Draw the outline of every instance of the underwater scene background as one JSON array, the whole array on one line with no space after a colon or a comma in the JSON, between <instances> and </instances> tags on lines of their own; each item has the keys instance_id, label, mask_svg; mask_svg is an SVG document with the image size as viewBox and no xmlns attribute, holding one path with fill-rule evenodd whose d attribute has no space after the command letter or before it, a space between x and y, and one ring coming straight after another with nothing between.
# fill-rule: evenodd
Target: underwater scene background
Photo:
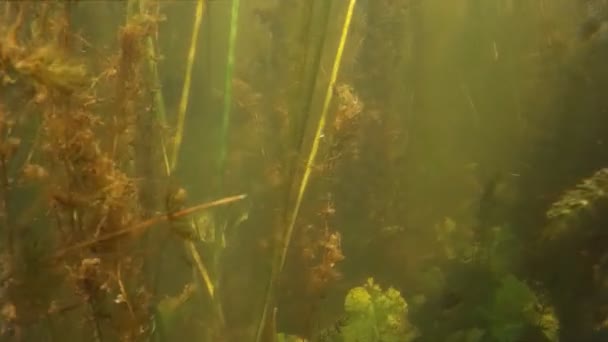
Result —
<instances>
[{"instance_id":1,"label":"underwater scene background","mask_svg":"<svg viewBox=\"0 0 608 342\"><path fill-rule=\"evenodd\" d=\"M0 341L381 342L608 342L608 200L608 0L417 0L34 0L0 2Z\"/></svg>"}]
</instances>

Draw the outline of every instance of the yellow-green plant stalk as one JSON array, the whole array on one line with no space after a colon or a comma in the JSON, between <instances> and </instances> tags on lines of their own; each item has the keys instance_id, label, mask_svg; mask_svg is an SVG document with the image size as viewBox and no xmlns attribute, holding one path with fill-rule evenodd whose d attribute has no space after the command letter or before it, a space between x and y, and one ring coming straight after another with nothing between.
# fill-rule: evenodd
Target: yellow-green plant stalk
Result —
<instances>
[{"instance_id":1,"label":"yellow-green plant stalk","mask_svg":"<svg viewBox=\"0 0 608 342\"><path fill-rule=\"evenodd\" d=\"M192 71L196 54L196 48L205 7L205 0L198 0L195 14L195 18L187 62L185 75L181 98L179 106L176 129L176 133L174 139L172 158L171 165L171 170L174 170L177 164L180 146L183 139L183 134L185 119L188 103L192 75Z\"/></svg>"},{"instance_id":2,"label":"yellow-green plant stalk","mask_svg":"<svg viewBox=\"0 0 608 342\"><path fill-rule=\"evenodd\" d=\"M335 84L336 82L345 45L347 38L356 0L350 0L345 21L343 26L338 48L336 54L324 100L321 114L317 126L314 138L306 164L297 195L296 201L291 215L288 224L281 249L279 267L279 272L282 271L285 261L285 259L295 224L299 211L308 183L318 151L320 142L322 138L330 103L333 97Z\"/></svg>"},{"instance_id":3,"label":"yellow-green plant stalk","mask_svg":"<svg viewBox=\"0 0 608 342\"><path fill-rule=\"evenodd\" d=\"M196 52L197 43L205 7L205 0L198 0L195 13L195 17L188 56L184 80L177 118L176 133L174 139L173 151L171 155L171 162L170 167L167 167L167 174L170 175L175 170L179 156L179 152L183 138L183 133L186 113L188 105L189 95L191 85L192 73ZM208 271L200 255L193 242L187 240L185 244L192 256L195 262L203 283L212 301L217 305L219 305L215 295L215 288L211 279ZM219 320L223 323L223 315L220 314ZM221 313L221 307L218 306L218 312ZM167 159L165 151L165 164Z\"/></svg>"},{"instance_id":4,"label":"yellow-green plant stalk","mask_svg":"<svg viewBox=\"0 0 608 342\"><path fill-rule=\"evenodd\" d=\"M302 177L294 206L280 247L277 261L273 267L270 283L267 292L261 319L256 336L256 342L260 342L266 321L267 313L269 309L276 282L284 266L287 253L291 240L295 224L303 198L307 188L311 173L318 151L330 104L333 97L333 91L337 78L346 41L347 41L349 29L353 14L356 0L350 0L348 6L345 20L342 28L341 35L324 100L321 114L316 129L314 138Z\"/></svg>"},{"instance_id":5,"label":"yellow-green plant stalk","mask_svg":"<svg viewBox=\"0 0 608 342\"><path fill-rule=\"evenodd\" d=\"M315 6L311 3L312 6L309 20L307 24L309 32L309 42L301 77L303 81L298 93L299 98L304 99L299 112L302 118L300 124L296 124L292 129L294 138L293 142L298 151L301 151L304 143L305 130L303 128L303 123L305 123L311 111L311 107L314 99L317 72L321 63L323 48L325 45L327 35L322 33L327 31L330 23L329 16L332 4L328 1L322 1L322 6L317 11L321 12L320 18L313 18L315 15ZM316 44L313 43L317 32L321 35ZM297 168L293 167L289 173L291 175L295 174Z\"/></svg>"},{"instance_id":6,"label":"yellow-green plant stalk","mask_svg":"<svg viewBox=\"0 0 608 342\"><path fill-rule=\"evenodd\" d=\"M230 118L232 103L232 82L234 71L236 45L238 28L238 17L240 4L240 0L233 0L232 2L229 41L225 79L224 94L224 100L221 133L220 152L218 161L219 179L223 180L224 167L228 146L228 133L230 122Z\"/></svg>"}]
</instances>

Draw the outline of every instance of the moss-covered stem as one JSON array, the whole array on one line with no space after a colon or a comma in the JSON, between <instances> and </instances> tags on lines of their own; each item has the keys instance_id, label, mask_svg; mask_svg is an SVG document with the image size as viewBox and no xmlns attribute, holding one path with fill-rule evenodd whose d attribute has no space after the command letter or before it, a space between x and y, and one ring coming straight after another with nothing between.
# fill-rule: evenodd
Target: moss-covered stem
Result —
<instances>
[{"instance_id":1,"label":"moss-covered stem","mask_svg":"<svg viewBox=\"0 0 608 342\"><path fill-rule=\"evenodd\" d=\"M158 43L150 34L146 38L145 45L147 53L147 62L151 78L153 85L155 118L162 124L166 124L166 111L164 97L162 91L158 68L158 48ZM152 0L140 0L140 13L145 14L146 4ZM158 12L158 3L156 6Z\"/></svg>"}]
</instances>

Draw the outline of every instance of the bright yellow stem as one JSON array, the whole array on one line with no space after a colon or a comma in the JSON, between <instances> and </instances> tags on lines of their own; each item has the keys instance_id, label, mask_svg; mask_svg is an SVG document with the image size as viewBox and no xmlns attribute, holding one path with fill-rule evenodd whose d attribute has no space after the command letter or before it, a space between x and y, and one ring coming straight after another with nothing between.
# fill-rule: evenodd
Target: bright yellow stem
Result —
<instances>
[{"instance_id":1,"label":"bright yellow stem","mask_svg":"<svg viewBox=\"0 0 608 342\"><path fill-rule=\"evenodd\" d=\"M294 207L288 223L279 256L278 263L274 265L269 286L267 290L264 306L256 336L256 341L260 342L262 337L267 318L267 314L270 306L271 300L278 277L284 266L287 253L289 247L295 224L300 208L310 177L318 151L330 104L333 97L334 89L341 63L341 61L353 14L356 0L350 0L347 11L345 21L343 25L341 35L324 100L322 110L313 141L302 178Z\"/></svg>"},{"instance_id":2,"label":"bright yellow stem","mask_svg":"<svg viewBox=\"0 0 608 342\"><path fill-rule=\"evenodd\" d=\"M320 118L317 127L314 139L306 165L297 196L294 208L291 216L283 243L279 267L279 273L284 265L287 252L295 224L299 211L308 183L310 176L318 150L326 120L327 115L331 101L333 97L334 89L337 78L345 45L347 38L356 0L351 0L347 12L345 21L342 29L341 36L333 65L329 83L327 88Z\"/></svg>"},{"instance_id":3,"label":"bright yellow stem","mask_svg":"<svg viewBox=\"0 0 608 342\"><path fill-rule=\"evenodd\" d=\"M177 164L180 146L183 139L183 134L185 119L188 103L190 89L192 72L196 51L197 42L205 6L205 0L198 0L195 15L195 19L188 56L184 81L178 114L177 128L174 141L171 165L171 170L175 170Z\"/></svg>"}]
</instances>

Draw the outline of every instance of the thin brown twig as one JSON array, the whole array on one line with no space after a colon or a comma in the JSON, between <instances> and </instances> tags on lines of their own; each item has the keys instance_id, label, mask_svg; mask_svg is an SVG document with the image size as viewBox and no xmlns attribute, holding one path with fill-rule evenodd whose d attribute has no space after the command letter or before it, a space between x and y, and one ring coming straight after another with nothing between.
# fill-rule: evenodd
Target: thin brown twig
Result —
<instances>
[{"instance_id":1,"label":"thin brown twig","mask_svg":"<svg viewBox=\"0 0 608 342\"><path fill-rule=\"evenodd\" d=\"M121 262L119 261L117 265L117 275L116 273L117 278L117 282L124 301L125 302L130 313L132 318L136 319L135 313L132 306L127 293L126 289L122 280L121 271Z\"/></svg>"},{"instance_id":2,"label":"thin brown twig","mask_svg":"<svg viewBox=\"0 0 608 342\"><path fill-rule=\"evenodd\" d=\"M175 212L164 215L157 216L125 229L120 230L101 236L92 240L82 242L64 249L55 255L53 259L59 259L72 252L95 245L99 243L118 238L136 232L141 233L152 226L159 223L176 219L207 209L218 206L227 204L245 199L247 196L245 193L240 195L232 196L201 204Z\"/></svg>"}]
</instances>

